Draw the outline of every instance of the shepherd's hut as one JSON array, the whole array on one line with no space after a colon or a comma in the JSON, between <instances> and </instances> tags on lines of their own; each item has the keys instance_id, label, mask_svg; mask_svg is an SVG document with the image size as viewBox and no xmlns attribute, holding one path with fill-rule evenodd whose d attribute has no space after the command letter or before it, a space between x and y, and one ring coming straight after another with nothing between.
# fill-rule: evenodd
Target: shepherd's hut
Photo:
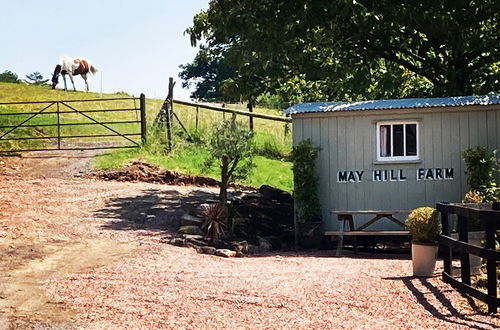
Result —
<instances>
[{"instance_id":1,"label":"shepherd's hut","mask_svg":"<svg viewBox=\"0 0 500 330\"><path fill-rule=\"evenodd\" d=\"M403 222L405 215L395 215L420 206L435 206L440 201L460 202L469 188L466 182L465 165L461 156L463 150L483 145L490 150L500 148L500 95L401 99L352 102L318 102L298 104L285 110L293 119L293 145L309 138L320 150L316 166L319 176L319 194L326 231L339 229L338 214L354 214L354 227L361 230L368 217L377 219L368 224L371 230L402 230L396 220Z\"/></svg>"}]
</instances>

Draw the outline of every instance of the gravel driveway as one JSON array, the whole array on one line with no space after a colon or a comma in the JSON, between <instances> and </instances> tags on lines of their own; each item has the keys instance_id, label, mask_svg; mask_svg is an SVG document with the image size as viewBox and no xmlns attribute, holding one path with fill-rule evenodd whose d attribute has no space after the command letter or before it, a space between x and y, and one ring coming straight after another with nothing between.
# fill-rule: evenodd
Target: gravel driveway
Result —
<instances>
[{"instance_id":1,"label":"gravel driveway","mask_svg":"<svg viewBox=\"0 0 500 330\"><path fill-rule=\"evenodd\" d=\"M208 328L339 328L400 329L499 328L500 317L482 314L471 307L471 302L461 296L438 278L418 279L411 277L411 262L407 256L366 255L334 257L334 251L297 254L287 253L229 259L199 254L189 248L174 247L163 242L169 232L164 228L173 228L184 204L202 202L215 194L215 190L193 187L177 187L153 184L108 182L83 179L49 178L34 178L0 174L0 252L4 257L0 262L0 328L40 327L105 329ZM38 305L16 300L14 293L24 290L34 297L39 290ZM17 282L30 286L14 289L7 284Z\"/></svg>"}]
</instances>

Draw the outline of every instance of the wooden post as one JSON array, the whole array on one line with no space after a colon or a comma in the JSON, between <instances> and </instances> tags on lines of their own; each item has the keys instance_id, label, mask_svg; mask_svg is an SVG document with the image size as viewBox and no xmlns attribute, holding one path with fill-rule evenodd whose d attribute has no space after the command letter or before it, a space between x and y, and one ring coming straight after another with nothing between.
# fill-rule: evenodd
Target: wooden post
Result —
<instances>
[{"instance_id":1,"label":"wooden post","mask_svg":"<svg viewBox=\"0 0 500 330\"><path fill-rule=\"evenodd\" d=\"M461 252L460 254L461 266L461 277L462 283L466 284L470 286L471 285L470 272L470 268L469 253L465 253ZM468 218L463 216L458 216L458 233L460 241L468 243L468 232L467 223Z\"/></svg>"},{"instance_id":2,"label":"wooden post","mask_svg":"<svg viewBox=\"0 0 500 330\"><path fill-rule=\"evenodd\" d=\"M290 127L288 122L286 122L284 126L284 133L285 137L288 136L288 135L290 131ZM284 115L288 118L290 115L288 114Z\"/></svg>"},{"instance_id":3,"label":"wooden post","mask_svg":"<svg viewBox=\"0 0 500 330\"><path fill-rule=\"evenodd\" d=\"M58 150L62 149L61 148L61 136L60 115L60 106L58 101L57 104L57 129L58 139L57 137Z\"/></svg>"},{"instance_id":4,"label":"wooden post","mask_svg":"<svg viewBox=\"0 0 500 330\"><path fill-rule=\"evenodd\" d=\"M443 257L444 272L451 275L452 271L452 251L451 247L447 246L444 246ZM450 236L448 213L441 212L442 230L442 234L445 236Z\"/></svg>"},{"instance_id":5,"label":"wooden post","mask_svg":"<svg viewBox=\"0 0 500 330\"><path fill-rule=\"evenodd\" d=\"M141 135L142 143L146 143L146 103L145 96L142 92L140 95L140 107L141 127Z\"/></svg>"},{"instance_id":6,"label":"wooden post","mask_svg":"<svg viewBox=\"0 0 500 330\"><path fill-rule=\"evenodd\" d=\"M168 93L166 101L163 105L166 105L166 115L167 137L167 145L168 151L172 151L172 136L171 129L173 97L173 90L175 83L172 77L170 77L169 80Z\"/></svg>"},{"instance_id":7,"label":"wooden post","mask_svg":"<svg viewBox=\"0 0 500 330\"><path fill-rule=\"evenodd\" d=\"M487 292L489 296L497 298L497 281L496 266L497 262L492 259L487 259ZM489 218L485 222L485 229L486 237L485 248L495 251L495 237L496 225L495 221L499 219ZM497 306L491 303L488 303L488 313L497 313Z\"/></svg>"},{"instance_id":8,"label":"wooden post","mask_svg":"<svg viewBox=\"0 0 500 330\"><path fill-rule=\"evenodd\" d=\"M253 131L254 126L253 123L253 116L249 116L249 127L250 131ZM248 110L251 114L253 111L253 106L251 102L250 101L247 105Z\"/></svg>"},{"instance_id":9,"label":"wooden post","mask_svg":"<svg viewBox=\"0 0 500 330\"><path fill-rule=\"evenodd\" d=\"M196 106L196 119L195 124L196 130L198 130L199 120L199 108L200 107Z\"/></svg>"}]
</instances>

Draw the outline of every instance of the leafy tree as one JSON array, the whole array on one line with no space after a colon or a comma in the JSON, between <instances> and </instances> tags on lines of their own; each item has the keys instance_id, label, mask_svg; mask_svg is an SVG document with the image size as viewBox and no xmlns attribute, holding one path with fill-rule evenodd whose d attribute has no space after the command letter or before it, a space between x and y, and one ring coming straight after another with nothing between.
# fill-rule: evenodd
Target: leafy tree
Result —
<instances>
[{"instance_id":1,"label":"leafy tree","mask_svg":"<svg viewBox=\"0 0 500 330\"><path fill-rule=\"evenodd\" d=\"M225 80L229 78L234 74L234 70L229 66L223 54L222 50L218 49L211 50L201 45L200 49L193 62L179 66L182 70L179 74L179 78L183 79L182 85L185 89L194 85L195 89L191 96L193 98L200 99L206 101L234 101L231 97L222 93L222 87Z\"/></svg>"},{"instance_id":2,"label":"leafy tree","mask_svg":"<svg viewBox=\"0 0 500 330\"><path fill-rule=\"evenodd\" d=\"M339 100L354 100L370 98L413 97L483 94L500 91L500 45L499 38L500 2L493 0L425 0L421 1L371 0L340 0L324 1L302 0L238 0L212 0L208 9L195 16L193 26L187 29L193 44L205 39L208 48L224 48L229 65L234 68L240 91L250 93L268 91L301 101L334 99ZM251 81L250 86L243 86L241 81Z\"/></svg>"},{"instance_id":3,"label":"leafy tree","mask_svg":"<svg viewBox=\"0 0 500 330\"><path fill-rule=\"evenodd\" d=\"M232 119L224 120L214 132L211 137L208 146L211 157L206 162L205 166L210 166L216 161L220 168L221 174L219 200L221 204L225 206L227 202L227 190L229 183L237 179L243 179L247 177L253 168L252 154L253 148L253 133L244 129L239 127L236 122L234 115Z\"/></svg>"},{"instance_id":4,"label":"leafy tree","mask_svg":"<svg viewBox=\"0 0 500 330\"><path fill-rule=\"evenodd\" d=\"M17 83L21 82L20 81L18 78L17 74L14 73L8 70L6 70L2 73L0 73L0 82Z\"/></svg>"},{"instance_id":5,"label":"leafy tree","mask_svg":"<svg viewBox=\"0 0 500 330\"><path fill-rule=\"evenodd\" d=\"M25 82L31 85L47 85L47 81L48 83L49 79L43 79L43 75L39 72L34 72L26 76L27 80L25 80Z\"/></svg>"}]
</instances>

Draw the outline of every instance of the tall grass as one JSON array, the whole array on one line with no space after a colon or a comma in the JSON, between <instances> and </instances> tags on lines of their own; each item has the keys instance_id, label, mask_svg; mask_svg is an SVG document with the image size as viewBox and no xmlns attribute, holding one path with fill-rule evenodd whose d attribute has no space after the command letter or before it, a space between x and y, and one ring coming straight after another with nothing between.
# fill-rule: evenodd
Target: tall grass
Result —
<instances>
[{"instance_id":1,"label":"tall grass","mask_svg":"<svg viewBox=\"0 0 500 330\"><path fill-rule=\"evenodd\" d=\"M205 175L218 179L218 168L206 170L202 165L208 156L204 144L222 119L229 118L230 114L225 114L204 109L174 103L174 111L195 142L186 142L187 135L183 130L177 119L173 120L173 150L169 153L165 153L166 133L164 128L154 127L153 123L164 100L146 99L146 119L148 123L148 142L137 149L123 149L110 151L97 157L94 166L101 169L118 167L133 159L142 159L152 164L185 173L196 175ZM251 177L240 183L257 187L263 184L268 184L288 191L292 190L291 164L287 162L291 149L291 136L285 133L285 123L254 118L255 144L256 148L254 161L256 165ZM74 100L123 97L123 94L106 94L53 90L46 86L31 86L19 84L0 83L0 102ZM78 102L69 104L79 110L116 109L138 107L132 100L116 100L105 102ZM61 127L61 135L94 135L111 133L105 128L94 125L77 125ZM90 115L98 121L116 121L137 120L139 112L96 113ZM35 112L41 109L40 105L31 104L0 107L0 112ZM55 126L25 131L19 130L18 134L28 134L40 136L53 136L57 134ZM82 124L93 122L79 114L61 114L60 121L66 123L78 123ZM123 134L139 131L138 124L108 124L115 130ZM35 116L29 124L52 124L58 122L55 115ZM0 116L1 125L12 125L26 119L26 115L18 115L7 121L5 116ZM276 110L257 108L255 112L280 115ZM249 119L245 116L238 116L237 121L243 125L248 125ZM79 139L79 142L95 142L97 138L91 139ZM231 105L230 107L238 107L243 111L244 105Z\"/></svg>"}]
</instances>

